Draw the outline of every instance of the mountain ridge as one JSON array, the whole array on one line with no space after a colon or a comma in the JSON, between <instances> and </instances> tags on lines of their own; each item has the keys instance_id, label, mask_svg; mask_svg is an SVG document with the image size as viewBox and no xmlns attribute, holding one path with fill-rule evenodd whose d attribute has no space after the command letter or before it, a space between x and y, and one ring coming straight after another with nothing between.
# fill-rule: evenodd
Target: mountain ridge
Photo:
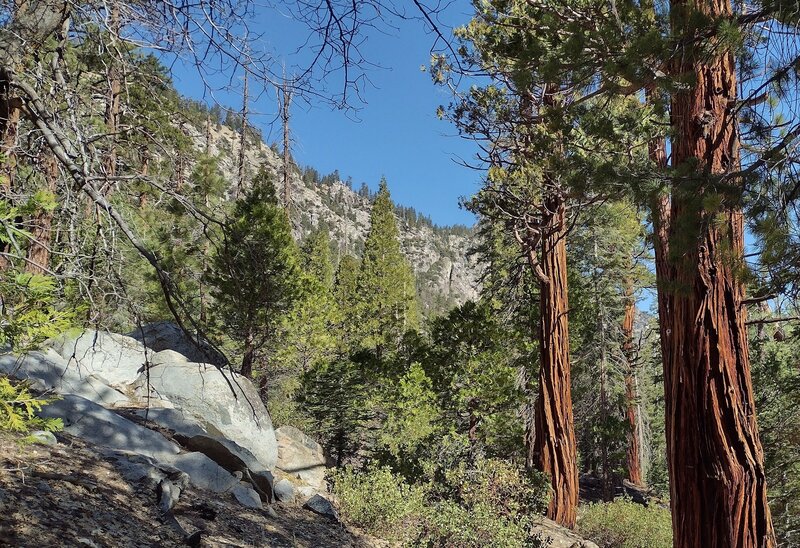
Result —
<instances>
[{"instance_id":1,"label":"mountain ridge","mask_svg":"<svg viewBox=\"0 0 800 548\"><path fill-rule=\"evenodd\" d=\"M415 273L418 291L426 315L439 313L478 296L480 272L480 265L469 253L472 243L473 230L462 225L436 226L429 218L417 215L413 209L396 205L396 216L401 237L401 247ZM357 192L348 183L332 175L321 178L313 168L301 169L294 165L290 173L293 231L298 242L304 238L315 228L322 226L328 228L337 259L346 254L360 255L369 227L369 215L371 207L371 193ZM235 194L241 134L226 124L212 122L204 130L191 123L184 123L182 129L191 140L196 151L218 157L221 172L230 183L227 193L229 197ZM245 157L245 180L250 180L259 167L264 166L272 174L277 188L283 172L283 159L254 132L246 138Z\"/></svg>"}]
</instances>

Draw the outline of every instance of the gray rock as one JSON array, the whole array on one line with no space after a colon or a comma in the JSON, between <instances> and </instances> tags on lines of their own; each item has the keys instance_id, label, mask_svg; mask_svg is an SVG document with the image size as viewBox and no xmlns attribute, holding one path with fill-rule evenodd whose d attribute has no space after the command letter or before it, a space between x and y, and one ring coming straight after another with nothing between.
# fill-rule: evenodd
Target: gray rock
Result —
<instances>
[{"instance_id":1,"label":"gray rock","mask_svg":"<svg viewBox=\"0 0 800 548\"><path fill-rule=\"evenodd\" d=\"M104 380L95 375L89 373L89 369L80 367L75 363L70 364L56 352L51 349L47 349L43 352L31 352L23 356L17 356L10 354L0 355L0 372L21 380L28 380L32 382L34 387L42 391L51 390L61 394L72 394L80 396L97 403L109 406L130 403L127 396L109 386Z\"/></svg>"},{"instance_id":2,"label":"gray rock","mask_svg":"<svg viewBox=\"0 0 800 548\"><path fill-rule=\"evenodd\" d=\"M225 359L206 342L201 342L199 350L175 323L163 321L148 324L129 333L128 336L145 344L148 348L160 353L166 350L174 351L184 357L183 361L221 365L225 364Z\"/></svg>"},{"instance_id":3,"label":"gray rock","mask_svg":"<svg viewBox=\"0 0 800 548\"><path fill-rule=\"evenodd\" d=\"M548 548L599 548L594 542L584 539L573 532L544 517L535 517L534 531L540 535L542 539L546 541Z\"/></svg>"},{"instance_id":4,"label":"gray rock","mask_svg":"<svg viewBox=\"0 0 800 548\"><path fill-rule=\"evenodd\" d=\"M154 366L149 370L149 381L150 395L171 402L187 416L200 417L209 432L232 441L251 452L264 468L273 469L277 460L277 443L269 414L261 400L258 392L249 380L237 374L205 364L191 363L174 363ZM147 385L145 377L141 375L135 384L137 392L142 397L147 395ZM212 426L215 432L209 431Z\"/></svg>"},{"instance_id":5,"label":"gray rock","mask_svg":"<svg viewBox=\"0 0 800 548\"><path fill-rule=\"evenodd\" d=\"M55 436L52 432L40 430L38 430L30 433L28 436L33 442L42 445L52 446L58 444L57 440Z\"/></svg>"},{"instance_id":6,"label":"gray rock","mask_svg":"<svg viewBox=\"0 0 800 548\"><path fill-rule=\"evenodd\" d=\"M182 354L173 350L167 349L154 353L150 360L151 364L159 365L158 364L174 363L189 362L189 360Z\"/></svg>"},{"instance_id":7,"label":"gray rock","mask_svg":"<svg viewBox=\"0 0 800 548\"><path fill-rule=\"evenodd\" d=\"M181 486L165 478L159 483L158 503L159 509L163 514L171 511L171 510L179 500L182 490Z\"/></svg>"},{"instance_id":8,"label":"gray rock","mask_svg":"<svg viewBox=\"0 0 800 548\"><path fill-rule=\"evenodd\" d=\"M273 474L261 464L250 451L227 439L208 435L198 435L187 437L176 435L177 440L187 449L203 453L229 472L250 482L261 496L261 500L268 503L273 501Z\"/></svg>"},{"instance_id":9,"label":"gray rock","mask_svg":"<svg viewBox=\"0 0 800 548\"><path fill-rule=\"evenodd\" d=\"M284 426L276 430L276 436L278 447L278 455L277 468L295 477L317 490L324 490L325 482L326 462L322 447L318 443L298 429L291 426Z\"/></svg>"},{"instance_id":10,"label":"gray rock","mask_svg":"<svg viewBox=\"0 0 800 548\"><path fill-rule=\"evenodd\" d=\"M127 451L111 450L106 449L100 452L106 460L110 461L124 479L132 483L142 483L152 490L164 480L168 480L183 491L189 483L189 475L171 465L157 461L144 455Z\"/></svg>"},{"instance_id":11,"label":"gray rock","mask_svg":"<svg viewBox=\"0 0 800 548\"><path fill-rule=\"evenodd\" d=\"M208 429L213 427L198 417L174 408L150 408L148 409L140 409L134 410L135 414L150 422L173 431L176 436L185 438L200 435L209 435Z\"/></svg>"},{"instance_id":12,"label":"gray rock","mask_svg":"<svg viewBox=\"0 0 800 548\"><path fill-rule=\"evenodd\" d=\"M238 479L217 464L212 460L201 453L193 452L171 456L165 460L188 475L192 484L200 488L208 490L217 493L223 493L228 492L234 488L239 483Z\"/></svg>"},{"instance_id":13,"label":"gray rock","mask_svg":"<svg viewBox=\"0 0 800 548\"><path fill-rule=\"evenodd\" d=\"M318 494L316 494L304 504L303 508L305 508L317 514L328 518L338 522L339 518L338 514L332 503L325 498Z\"/></svg>"},{"instance_id":14,"label":"gray rock","mask_svg":"<svg viewBox=\"0 0 800 548\"><path fill-rule=\"evenodd\" d=\"M67 395L62 399L54 402L42 408L41 416L49 418L62 418L67 433L104 447L138 453L159 460L175 455L179 452L179 447L158 433L136 424L112 412L93 402L79 396Z\"/></svg>"},{"instance_id":15,"label":"gray rock","mask_svg":"<svg viewBox=\"0 0 800 548\"><path fill-rule=\"evenodd\" d=\"M241 483L233 488L233 495L239 503L246 507L261 510L263 507L262 501L258 493L251 488L248 484L241 484Z\"/></svg>"},{"instance_id":16,"label":"gray rock","mask_svg":"<svg viewBox=\"0 0 800 548\"><path fill-rule=\"evenodd\" d=\"M300 485L296 490L297 494L297 498L301 501L307 501L314 496L317 495L319 490L314 487L306 485Z\"/></svg>"},{"instance_id":17,"label":"gray rock","mask_svg":"<svg viewBox=\"0 0 800 548\"><path fill-rule=\"evenodd\" d=\"M135 381L143 369L147 360L146 350L142 344L134 339L121 335L88 329L83 331L72 330L46 343L72 366L76 367L84 375L95 375L103 379L111 386L123 387Z\"/></svg>"},{"instance_id":18,"label":"gray rock","mask_svg":"<svg viewBox=\"0 0 800 548\"><path fill-rule=\"evenodd\" d=\"M276 500L281 502L290 503L294 502L296 496L293 484L288 480L284 478L274 483L273 489Z\"/></svg>"}]
</instances>

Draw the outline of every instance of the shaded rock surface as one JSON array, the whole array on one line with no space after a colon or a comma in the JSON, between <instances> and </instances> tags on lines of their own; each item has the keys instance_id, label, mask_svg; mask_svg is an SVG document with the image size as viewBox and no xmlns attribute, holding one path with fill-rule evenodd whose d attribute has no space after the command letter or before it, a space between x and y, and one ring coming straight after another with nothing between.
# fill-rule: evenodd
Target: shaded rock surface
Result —
<instances>
[{"instance_id":1,"label":"shaded rock surface","mask_svg":"<svg viewBox=\"0 0 800 548\"><path fill-rule=\"evenodd\" d=\"M103 405L110 406L129 403L129 398L121 392L111 387L105 379L91 373L89 369L78 367L76 363L70 363L54 350L47 349L42 352L32 352L23 356L8 354L0 355L0 372L22 380L28 380L32 382L34 387L42 391L51 390L61 394L74 394Z\"/></svg>"},{"instance_id":2,"label":"shaded rock surface","mask_svg":"<svg viewBox=\"0 0 800 548\"><path fill-rule=\"evenodd\" d=\"M168 457L167 462L188 475L192 484L200 488L216 493L225 493L230 491L239 484L239 479L230 473L204 454L196 452L191 452Z\"/></svg>"},{"instance_id":3,"label":"shaded rock surface","mask_svg":"<svg viewBox=\"0 0 800 548\"><path fill-rule=\"evenodd\" d=\"M277 461L277 444L270 417L255 388L249 380L235 373L204 364L194 363L172 363L151 367L148 376L141 375L134 384L140 397L150 395L170 402L184 413L202 418L205 424L214 428L216 432L250 451L266 469L272 469Z\"/></svg>"},{"instance_id":4,"label":"shaded rock surface","mask_svg":"<svg viewBox=\"0 0 800 548\"><path fill-rule=\"evenodd\" d=\"M136 424L101 406L80 396L66 395L61 399L44 407L41 416L52 418L62 417L66 432L103 447L138 453L160 461L179 454L180 448L160 434Z\"/></svg>"},{"instance_id":5,"label":"shaded rock surface","mask_svg":"<svg viewBox=\"0 0 800 548\"><path fill-rule=\"evenodd\" d=\"M331 502L319 494L317 494L312 497L304 504L303 508L307 509L317 514L338 522L339 518L337 511Z\"/></svg>"},{"instance_id":6,"label":"shaded rock surface","mask_svg":"<svg viewBox=\"0 0 800 548\"><path fill-rule=\"evenodd\" d=\"M162 321L144 325L141 329L136 329L128 333L128 337L136 340L155 352L170 351L177 353L183 357L185 361L200 363L209 363L215 365L223 365L226 360L211 345L204 341L200 342L199 349L174 322Z\"/></svg>"}]
</instances>

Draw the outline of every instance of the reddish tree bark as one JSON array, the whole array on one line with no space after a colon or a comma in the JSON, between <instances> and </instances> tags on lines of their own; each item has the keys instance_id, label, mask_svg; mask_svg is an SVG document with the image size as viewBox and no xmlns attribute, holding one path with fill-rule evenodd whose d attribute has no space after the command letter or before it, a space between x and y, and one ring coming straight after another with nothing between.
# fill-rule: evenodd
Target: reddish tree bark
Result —
<instances>
[{"instance_id":1,"label":"reddish tree bark","mask_svg":"<svg viewBox=\"0 0 800 548\"><path fill-rule=\"evenodd\" d=\"M557 197L550 197L543 205L542 233L538 263L534 264L531 251L531 266L536 271L540 270L540 319L539 332L540 354L539 391L534 411L535 432L529 458L535 467L549 477L553 492L547 511L547 517L566 527L575 527L578 498L577 452L574 430L571 390L568 321L568 291L567 284L565 206L563 200Z\"/></svg>"},{"instance_id":2,"label":"reddish tree bark","mask_svg":"<svg viewBox=\"0 0 800 548\"><path fill-rule=\"evenodd\" d=\"M672 0L671 13L674 35L688 39L676 59L676 74L691 76L692 85L673 94L671 112L674 135L672 143L673 163L679 176L674 181L671 205L670 256L674 262L675 290L670 299L669 352L665 357L665 395L667 410L667 442L674 541L675 547L769 547L776 546L768 503L762 452L757 427L751 381L742 284L737 275L743 256L743 218L736 197L712 187L719 176L739 169L738 129L735 117L736 91L735 62L732 52L718 48L714 58L690 46L700 30L693 28L697 12L714 19L733 16L729 0ZM713 209L706 209L709 203L721 204Z\"/></svg>"},{"instance_id":3,"label":"reddish tree bark","mask_svg":"<svg viewBox=\"0 0 800 548\"><path fill-rule=\"evenodd\" d=\"M625 308L622 326L623 342L623 352L626 362L626 369L624 377L626 392L626 416L628 424L627 464L629 480L636 485L644 485L641 464L641 454L639 430L639 399L633 338L633 332L636 309L633 291L633 283L629 282L626 292Z\"/></svg>"},{"instance_id":4,"label":"reddish tree bark","mask_svg":"<svg viewBox=\"0 0 800 548\"><path fill-rule=\"evenodd\" d=\"M34 274L45 274L48 268L50 257L51 231L54 212L50 210L42 210L35 214L31 220L31 242L28 250L25 271ZM43 151L41 165L47 188L51 192L55 192L59 173L57 160L50 150Z\"/></svg>"}]
</instances>

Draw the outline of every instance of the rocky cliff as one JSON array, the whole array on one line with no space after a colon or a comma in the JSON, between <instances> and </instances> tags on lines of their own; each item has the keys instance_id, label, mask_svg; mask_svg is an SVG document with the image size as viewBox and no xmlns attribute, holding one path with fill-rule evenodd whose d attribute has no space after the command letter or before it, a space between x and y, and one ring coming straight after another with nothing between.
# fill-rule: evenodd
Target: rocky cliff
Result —
<instances>
[{"instance_id":1,"label":"rocky cliff","mask_svg":"<svg viewBox=\"0 0 800 548\"><path fill-rule=\"evenodd\" d=\"M398 222L404 251L417 276L419 293L426 312L444 311L451 306L477 297L479 265L467 255L471 244L472 230L462 226L440 227L402 207L398 211ZM313 170L293 168L291 175L292 210L296 236L300 239L315 227L322 225L327 227L339 253L359 255L369 229L370 197L367 192L354 190L349 183L340 179L336 174L320 178ZM210 154L220 157L220 166L229 181L236 181L238 152L240 148L240 135L227 126L212 124L209 131L189 125L182 128L191 137L198 152L204 151L208 137ZM281 179L283 171L283 159L261 139L251 138L246 143L246 175L253 175L260 166L265 165L275 176L276 185Z\"/></svg>"}]
</instances>

